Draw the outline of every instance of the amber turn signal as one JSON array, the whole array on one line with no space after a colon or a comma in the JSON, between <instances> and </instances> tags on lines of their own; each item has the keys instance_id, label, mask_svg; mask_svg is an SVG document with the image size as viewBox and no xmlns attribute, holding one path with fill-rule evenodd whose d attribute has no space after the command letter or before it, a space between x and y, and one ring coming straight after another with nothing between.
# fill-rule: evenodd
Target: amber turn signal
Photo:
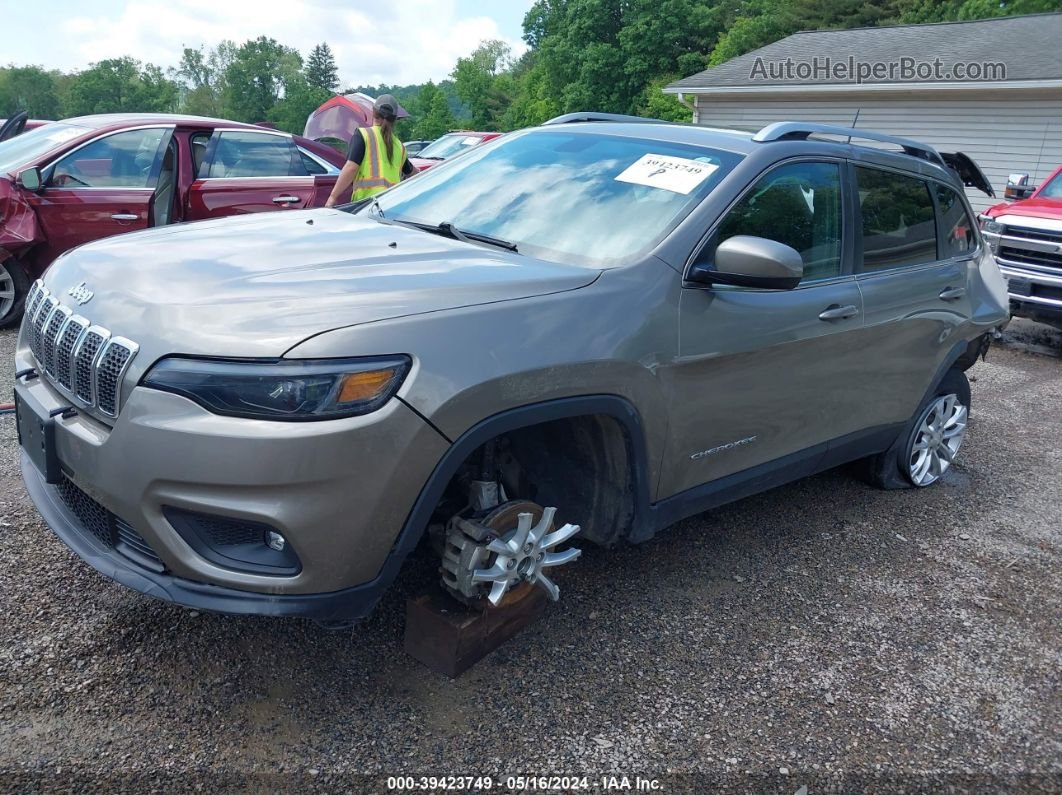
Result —
<instances>
[{"instance_id":1,"label":"amber turn signal","mask_svg":"<svg viewBox=\"0 0 1062 795\"><path fill-rule=\"evenodd\" d=\"M397 373L394 369L377 370L351 373L344 376L337 399L337 403L342 404L353 402L372 400L385 390Z\"/></svg>"}]
</instances>

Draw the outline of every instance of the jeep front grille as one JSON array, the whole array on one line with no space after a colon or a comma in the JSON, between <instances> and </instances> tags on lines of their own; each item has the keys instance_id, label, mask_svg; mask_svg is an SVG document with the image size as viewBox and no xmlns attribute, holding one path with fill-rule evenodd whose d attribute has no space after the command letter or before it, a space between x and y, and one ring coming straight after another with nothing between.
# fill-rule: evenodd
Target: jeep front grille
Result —
<instances>
[{"instance_id":1,"label":"jeep front grille","mask_svg":"<svg viewBox=\"0 0 1062 795\"><path fill-rule=\"evenodd\" d=\"M116 419L120 409L122 379L140 346L125 338L113 336L109 330L91 324L89 320L62 306L39 279L31 288L25 303L26 309L23 325L26 340L43 376L61 391L75 399L76 403Z\"/></svg>"}]
</instances>

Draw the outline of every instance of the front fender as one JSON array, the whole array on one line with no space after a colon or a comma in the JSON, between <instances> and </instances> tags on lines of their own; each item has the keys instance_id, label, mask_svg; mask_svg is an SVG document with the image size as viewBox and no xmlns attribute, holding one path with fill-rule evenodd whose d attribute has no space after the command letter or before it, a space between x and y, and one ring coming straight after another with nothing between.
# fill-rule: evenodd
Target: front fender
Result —
<instances>
[{"instance_id":1,"label":"front fender","mask_svg":"<svg viewBox=\"0 0 1062 795\"><path fill-rule=\"evenodd\" d=\"M36 215L29 203L24 198L19 188L9 180L0 178L0 262L24 251L43 239Z\"/></svg>"}]
</instances>

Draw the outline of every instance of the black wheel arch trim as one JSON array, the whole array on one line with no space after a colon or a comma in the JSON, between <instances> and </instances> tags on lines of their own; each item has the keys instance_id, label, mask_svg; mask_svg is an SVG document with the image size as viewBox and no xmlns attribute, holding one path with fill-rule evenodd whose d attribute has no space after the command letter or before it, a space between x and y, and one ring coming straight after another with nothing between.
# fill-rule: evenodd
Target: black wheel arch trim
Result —
<instances>
[{"instance_id":1,"label":"black wheel arch trim","mask_svg":"<svg viewBox=\"0 0 1062 795\"><path fill-rule=\"evenodd\" d=\"M421 491L408 516L392 551L392 558L397 552L402 559L415 547L446 487L460 467L475 450L491 439L512 431L557 420L598 414L611 417L622 425L629 449L634 500L634 523L630 535L637 536L649 519L650 499L647 446L640 414L630 401L618 395L601 394L556 399L509 409L480 421L458 437L437 464Z\"/></svg>"},{"instance_id":2,"label":"black wheel arch trim","mask_svg":"<svg viewBox=\"0 0 1062 795\"><path fill-rule=\"evenodd\" d=\"M439 461L420 492L380 572L374 580L359 587L376 589L377 599L394 580L409 554L413 552L426 530L432 514L451 480L472 453L490 439L518 429L556 420L599 414L604 414L619 421L624 430L629 447L634 498L634 519L629 534L631 540L636 541L651 537L655 529L649 498L648 454L641 418L633 404L622 396L603 394L563 398L513 408L484 419L460 435Z\"/></svg>"}]
</instances>

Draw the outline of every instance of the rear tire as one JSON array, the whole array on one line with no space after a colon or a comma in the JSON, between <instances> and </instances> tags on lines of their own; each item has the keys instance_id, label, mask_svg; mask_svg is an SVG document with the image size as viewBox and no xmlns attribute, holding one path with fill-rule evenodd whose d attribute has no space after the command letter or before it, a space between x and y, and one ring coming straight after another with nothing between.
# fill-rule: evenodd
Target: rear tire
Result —
<instances>
[{"instance_id":1,"label":"rear tire","mask_svg":"<svg viewBox=\"0 0 1062 795\"><path fill-rule=\"evenodd\" d=\"M0 263L0 329L10 328L18 324L22 317L25 299L31 283L30 277L21 263L12 257Z\"/></svg>"},{"instance_id":2,"label":"rear tire","mask_svg":"<svg viewBox=\"0 0 1062 795\"><path fill-rule=\"evenodd\" d=\"M866 459L866 480L881 489L922 488L938 482L961 447L969 415L971 400L969 381L963 371L955 369L949 371L939 385L921 404L893 445L884 452Z\"/></svg>"}]
</instances>

